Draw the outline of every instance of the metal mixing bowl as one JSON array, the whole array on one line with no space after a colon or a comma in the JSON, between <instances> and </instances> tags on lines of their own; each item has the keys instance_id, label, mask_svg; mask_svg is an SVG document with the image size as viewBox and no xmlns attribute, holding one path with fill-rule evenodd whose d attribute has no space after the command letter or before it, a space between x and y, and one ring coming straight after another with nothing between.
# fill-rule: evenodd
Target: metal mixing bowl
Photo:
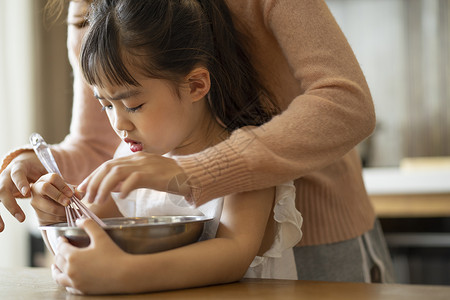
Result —
<instances>
[{"instance_id":1,"label":"metal mixing bowl","mask_svg":"<svg viewBox=\"0 0 450 300\"><path fill-rule=\"evenodd\" d=\"M190 244L196 242L202 234L204 223L212 219L204 216L152 216L150 217L128 218L107 218L101 220L107 225L104 229L111 238L120 248L126 252L134 254L139 254L152 253L171 249ZM41 226L40 228L47 246L52 253L55 253L58 237L63 236L73 245L79 247L84 247L89 246L90 240L87 234L83 229L76 227L68 227L66 223L58 223L53 225Z\"/></svg>"}]
</instances>

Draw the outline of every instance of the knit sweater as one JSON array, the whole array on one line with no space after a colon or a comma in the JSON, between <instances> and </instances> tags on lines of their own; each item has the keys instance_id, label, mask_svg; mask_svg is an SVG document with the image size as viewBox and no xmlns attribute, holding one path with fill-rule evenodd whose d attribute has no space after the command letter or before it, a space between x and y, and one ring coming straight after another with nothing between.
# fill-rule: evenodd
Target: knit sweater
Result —
<instances>
[{"instance_id":1,"label":"knit sweater","mask_svg":"<svg viewBox=\"0 0 450 300\"><path fill-rule=\"evenodd\" d=\"M199 153L175 158L194 183L193 197L198 204L228 194L273 186L291 180L295 180L297 207L304 217L303 238L299 245L316 245L337 242L357 237L373 227L375 215L364 186L359 157L354 147L371 133L375 125L374 109L370 93L363 74L347 41L324 2L316 0L228 0L236 27L247 35L247 47L252 61L263 82L274 96L282 110L281 114L262 126L250 129L241 129L234 132L229 139ZM100 112L99 105L82 79L77 61L82 30L69 26L68 44L70 60L74 69L74 106L70 133L61 144L53 146L52 150L64 176L70 183L78 183L91 171L105 160L111 158L119 140L111 128L105 115ZM12 153L5 161L4 166L16 154Z\"/></svg>"}]
</instances>

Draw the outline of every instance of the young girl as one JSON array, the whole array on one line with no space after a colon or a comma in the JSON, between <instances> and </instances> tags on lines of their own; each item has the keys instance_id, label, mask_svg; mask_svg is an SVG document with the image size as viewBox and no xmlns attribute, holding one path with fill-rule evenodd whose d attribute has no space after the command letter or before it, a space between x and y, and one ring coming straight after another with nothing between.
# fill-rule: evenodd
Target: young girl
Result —
<instances>
[{"instance_id":1,"label":"young girl","mask_svg":"<svg viewBox=\"0 0 450 300\"><path fill-rule=\"evenodd\" d=\"M119 249L99 226L89 220L78 223L90 234L91 242L89 248L79 249L62 240L59 245L52 270L55 281L68 288L85 294L142 292L182 288L235 281L247 277L297 279L292 247L301 239L301 215L295 208L295 190L292 182L272 188L229 195L209 202L195 210L183 197L146 189L146 178L165 174L152 174L152 160L163 154L169 157L196 153L227 139L231 131L249 125L260 125L270 119L277 110L268 92L263 89L240 43L226 7L222 1L156 0L149 1L123 0L96 2L89 15L90 27L81 49L81 66L86 81L93 86L93 92L107 115L113 129L134 154L123 156L107 162L95 171L87 182L91 184L99 177L121 178L121 194L105 202L97 203L91 207L100 217L125 216L146 216L155 214L200 213L215 217L215 221L207 224L200 242L173 250L147 255L130 255ZM65 185L61 178L52 173L41 177L32 187L33 198L32 203L42 224L58 221L64 216L64 209L53 201L64 202L59 192ZM126 193L129 180L140 181L141 189ZM173 177L174 181L187 179Z\"/></svg>"},{"instance_id":2,"label":"young girl","mask_svg":"<svg viewBox=\"0 0 450 300\"><path fill-rule=\"evenodd\" d=\"M247 53L261 81L274 97L282 112L261 126L235 130L228 139L195 154L170 157L153 157L148 168L145 185L159 190L180 193L198 205L226 195L265 188L293 180L296 188L296 207L304 215L303 238L294 250L299 279L308 280L371 282L381 282L394 283L392 265L381 227L364 186L361 163L355 146L371 134L375 126L375 111L367 82L351 48L328 8L324 0L225 0L237 32L244 32ZM112 130L106 115L97 108L98 104L82 75L79 61L80 45L90 25L85 16L92 0L71 0L69 4L67 41L69 58L74 73L72 121L69 134L62 142L50 147L65 179L72 184L79 184L98 166L112 158L121 140ZM25 145L4 156L0 169L0 201L10 214L22 222L25 217L15 197L29 197L29 186L46 172L31 148ZM92 183L78 189L90 192L90 198L102 202L122 176L109 176L103 181L99 175L90 177ZM135 176L122 187L123 195L144 183ZM52 192L59 202L72 195L66 184L60 190ZM190 0L206 5L224 0ZM51 8L68 0L47 0ZM246 84L238 84L223 91L228 93ZM0 215L0 233L5 227ZM57 211L61 208L51 206L46 208ZM212 21L222 22L221 18Z\"/></svg>"}]
</instances>

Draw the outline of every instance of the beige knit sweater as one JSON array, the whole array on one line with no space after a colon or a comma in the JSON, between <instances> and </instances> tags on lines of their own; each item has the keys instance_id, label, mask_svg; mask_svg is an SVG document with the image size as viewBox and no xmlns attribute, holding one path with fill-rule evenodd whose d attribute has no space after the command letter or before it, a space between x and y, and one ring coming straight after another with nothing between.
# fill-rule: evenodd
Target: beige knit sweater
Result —
<instances>
[{"instance_id":1,"label":"beige knit sweater","mask_svg":"<svg viewBox=\"0 0 450 300\"><path fill-rule=\"evenodd\" d=\"M314 245L341 241L355 237L372 228L375 216L363 183L359 156L353 148L373 131L375 123L374 108L366 81L350 47L324 2L315 0L228 0L229 7L234 15L238 28L246 32L252 61L265 83L276 97L283 112L263 126L250 130L239 130L233 133L230 139L200 153L176 158L186 173L194 178L197 185L193 192L198 203L232 193L262 188L293 180L297 189L297 206L304 218L303 228L304 234L300 245ZM102 162L111 157L119 141L88 87L83 83L77 65L79 41L84 31L69 25L68 45L71 63L75 68L73 116L70 135L61 144L53 146L53 152L65 178L70 182L77 183ZM12 153L5 161L4 166L16 154Z\"/></svg>"}]
</instances>

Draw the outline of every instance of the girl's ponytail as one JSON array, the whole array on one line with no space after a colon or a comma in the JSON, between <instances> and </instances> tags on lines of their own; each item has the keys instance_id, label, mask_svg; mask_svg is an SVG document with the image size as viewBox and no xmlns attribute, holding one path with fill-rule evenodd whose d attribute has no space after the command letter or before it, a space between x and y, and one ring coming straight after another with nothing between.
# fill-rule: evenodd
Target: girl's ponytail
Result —
<instances>
[{"instance_id":1,"label":"girl's ponytail","mask_svg":"<svg viewBox=\"0 0 450 300\"><path fill-rule=\"evenodd\" d=\"M244 39L244 35L235 29L229 9L223 0L196 0L201 6L210 25L214 42L213 58L209 67L212 77L210 96L210 102L212 110L217 117L225 124L230 131L247 125L260 125L270 120L273 115L278 113L279 109L268 91L261 83L258 75L252 65L243 43Z\"/></svg>"},{"instance_id":2,"label":"girl's ponytail","mask_svg":"<svg viewBox=\"0 0 450 300\"><path fill-rule=\"evenodd\" d=\"M89 18L90 29L86 35L81 51L81 65L85 79L89 84L103 86L105 78L110 83L120 85L139 85L128 69L130 64L140 70L142 74L152 78L166 79L179 84L187 74L199 65L206 66L211 75L211 87L208 97L211 110L215 117L223 123L229 131L248 125L260 125L268 121L274 114L278 113L278 108L268 92L261 83L243 44L244 38L234 27L230 11L223 0L96 0L90 9Z\"/></svg>"}]
</instances>

